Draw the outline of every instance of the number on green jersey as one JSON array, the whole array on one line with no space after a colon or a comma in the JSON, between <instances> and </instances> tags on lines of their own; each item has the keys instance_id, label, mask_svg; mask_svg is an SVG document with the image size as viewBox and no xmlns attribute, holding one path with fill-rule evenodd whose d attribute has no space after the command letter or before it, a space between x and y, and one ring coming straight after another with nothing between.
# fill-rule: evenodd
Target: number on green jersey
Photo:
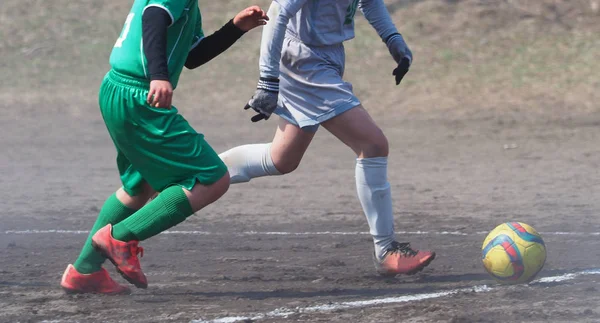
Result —
<instances>
[{"instance_id":1,"label":"number on green jersey","mask_svg":"<svg viewBox=\"0 0 600 323\"><path fill-rule=\"evenodd\" d=\"M127 37L128 33L129 33L131 21L132 21L135 15L134 13L130 13L127 17L126 21L125 22L124 27L120 36L117 40L114 46L120 48Z\"/></svg>"}]
</instances>

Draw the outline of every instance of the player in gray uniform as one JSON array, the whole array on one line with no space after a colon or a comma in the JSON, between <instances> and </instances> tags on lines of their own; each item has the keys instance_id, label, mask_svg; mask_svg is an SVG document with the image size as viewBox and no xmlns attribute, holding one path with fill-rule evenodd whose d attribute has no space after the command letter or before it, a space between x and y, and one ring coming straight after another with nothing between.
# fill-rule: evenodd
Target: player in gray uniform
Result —
<instances>
[{"instance_id":1,"label":"player in gray uniform","mask_svg":"<svg viewBox=\"0 0 600 323\"><path fill-rule=\"evenodd\" d=\"M397 30L382 0L276 0L271 5L268 15L271 19L263 31L260 60L260 79L255 93L244 109L254 109L258 114L252 117L253 122L268 119L273 112L281 117L272 143L238 146L219 155L228 167L232 183L247 182L256 177L286 174L296 169L320 125L333 134L357 154L355 173L357 192L374 241L374 261L377 271L383 275L412 274L421 270L435 258L435 252L413 250L408 243L400 243L395 240L390 187L387 177L388 142L382 131L375 123L353 92L351 84L343 80L345 57L343 42L354 37L354 15L359 8L387 46L397 65L393 72L397 86L408 71L413 55Z\"/></svg>"}]
</instances>

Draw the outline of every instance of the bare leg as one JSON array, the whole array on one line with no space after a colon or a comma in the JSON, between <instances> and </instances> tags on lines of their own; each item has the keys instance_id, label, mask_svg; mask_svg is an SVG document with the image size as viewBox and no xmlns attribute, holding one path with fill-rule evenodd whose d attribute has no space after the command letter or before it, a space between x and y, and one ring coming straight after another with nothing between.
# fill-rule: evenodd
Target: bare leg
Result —
<instances>
[{"instance_id":1,"label":"bare leg","mask_svg":"<svg viewBox=\"0 0 600 323\"><path fill-rule=\"evenodd\" d=\"M315 133L303 130L281 118L272 143L254 144L235 147L219 155L220 157L228 167L231 177L231 184L249 182L252 178L285 174L292 172L297 168Z\"/></svg>"},{"instance_id":2,"label":"bare leg","mask_svg":"<svg viewBox=\"0 0 600 323\"><path fill-rule=\"evenodd\" d=\"M193 212L196 212L219 199L221 197L226 193L229 187L229 182L230 180L228 172L220 179L216 182L208 186L202 185L198 183L193 187L191 191L184 189L184 192L187 197L190 204Z\"/></svg>"},{"instance_id":3,"label":"bare leg","mask_svg":"<svg viewBox=\"0 0 600 323\"><path fill-rule=\"evenodd\" d=\"M357 156L355 174L357 193L367 219L375 245L375 253L381 260L387 250L391 247L394 240L394 224L390 186L387 177L388 142L384 134L362 106L359 106L323 123L324 127L353 150Z\"/></svg>"},{"instance_id":4,"label":"bare leg","mask_svg":"<svg viewBox=\"0 0 600 323\"><path fill-rule=\"evenodd\" d=\"M138 195L134 196L129 195L122 187L116 191L116 195L120 202L127 207L134 210L138 210L146 204L149 199L157 193L148 183L144 181L142 185L142 189Z\"/></svg>"},{"instance_id":5,"label":"bare leg","mask_svg":"<svg viewBox=\"0 0 600 323\"><path fill-rule=\"evenodd\" d=\"M377 126L375 122L364 108L360 105L334 118L327 121L322 124L325 128L355 152L358 158L387 157L389 152L388 142L382 130Z\"/></svg>"},{"instance_id":6,"label":"bare leg","mask_svg":"<svg viewBox=\"0 0 600 323\"><path fill-rule=\"evenodd\" d=\"M299 165L304 155L316 133L314 132L308 132L303 130L297 126L290 123L283 119L280 119L271 147L271 154L274 165L281 173L286 174L295 170Z\"/></svg>"}]
</instances>

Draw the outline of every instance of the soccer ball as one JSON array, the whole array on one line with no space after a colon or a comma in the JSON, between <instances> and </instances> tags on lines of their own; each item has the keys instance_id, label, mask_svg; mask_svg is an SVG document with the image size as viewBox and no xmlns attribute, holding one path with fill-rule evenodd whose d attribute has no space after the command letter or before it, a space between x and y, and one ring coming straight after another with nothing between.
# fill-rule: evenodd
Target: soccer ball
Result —
<instances>
[{"instance_id":1,"label":"soccer ball","mask_svg":"<svg viewBox=\"0 0 600 323\"><path fill-rule=\"evenodd\" d=\"M537 231L527 224L519 222L508 222L498 226L488 234L483 243L482 250L482 258L484 267L489 274L497 281L503 284L512 284L527 283L533 280L543 267L546 259L546 250L544 242L542 238Z\"/></svg>"}]
</instances>

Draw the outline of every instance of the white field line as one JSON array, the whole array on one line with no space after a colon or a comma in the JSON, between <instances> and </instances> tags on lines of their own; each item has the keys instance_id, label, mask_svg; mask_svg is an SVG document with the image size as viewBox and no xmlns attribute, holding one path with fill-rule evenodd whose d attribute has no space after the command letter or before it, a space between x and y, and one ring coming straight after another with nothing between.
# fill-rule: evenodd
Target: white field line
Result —
<instances>
[{"instance_id":1,"label":"white field line","mask_svg":"<svg viewBox=\"0 0 600 323\"><path fill-rule=\"evenodd\" d=\"M287 308L280 308L264 313L257 313L246 315L221 317L209 320L200 319L191 321L191 323L233 323L241 321L252 321L266 319L286 318L295 314L300 314L321 313L341 310L362 308L385 304L392 304L419 301L444 297L464 292L473 292L478 293L487 292L495 289L482 284L471 288L464 288L432 293L426 293L407 295L396 297L380 298L356 301L328 303L305 307ZM544 277L531 283L534 284L542 284L572 280L579 276L588 275L600 275L600 269L594 269L554 276Z\"/></svg>"},{"instance_id":2,"label":"white field line","mask_svg":"<svg viewBox=\"0 0 600 323\"><path fill-rule=\"evenodd\" d=\"M225 236L249 236L264 235L287 236L315 236L324 235L333 236L337 235L341 236L348 235L369 235L369 232L351 231L346 232L342 231L328 231L306 232L269 231L254 231L232 232L191 231L166 231L160 234L175 235L202 235ZM18 234L22 235L45 234L88 234L89 230L64 230L60 229L46 230L27 229L25 230L7 230L2 232L5 234ZM459 236L486 235L486 231L467 232L455 231L397 231L396 234L401 235L436 235ZM539 232L542 236L546 235L567 236L600 236L600 232Z\"/></svg>"}]
</instances>

